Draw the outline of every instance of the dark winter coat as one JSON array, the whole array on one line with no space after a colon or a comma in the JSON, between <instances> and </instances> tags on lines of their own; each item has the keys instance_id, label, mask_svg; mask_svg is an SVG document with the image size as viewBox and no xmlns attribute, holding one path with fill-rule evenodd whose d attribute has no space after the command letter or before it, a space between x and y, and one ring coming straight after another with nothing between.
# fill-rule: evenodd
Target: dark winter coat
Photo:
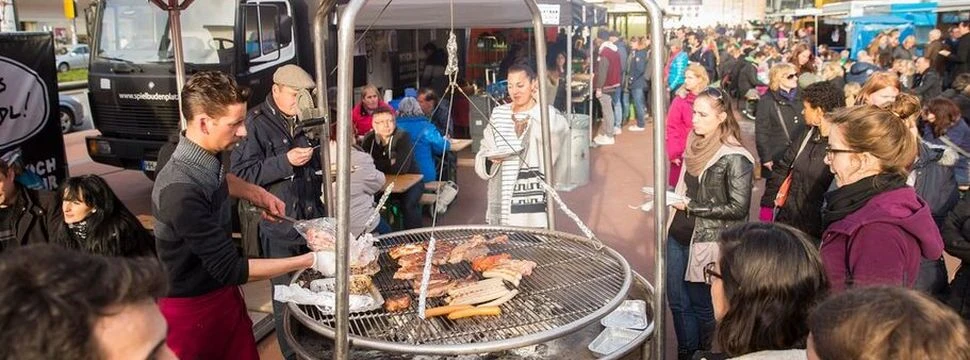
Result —
<instances>
[{"instance_id":1,"label":"dark winter coat","mask_svg":"<svg viewBox=\"0 0 970 360\"><path fill-rule=\"evenodd\" d=\"M19 198L16 202L13 215L15 220L14 227L15 244L0 244L0 251L28 245L49 242L53 231L58 231L62 222L61 211L61 205L53 192L26 189L19 184L15 184Z\"/></svg>"},{"instance_id":2,"label":"dark winter coat","mask_svg":"<svg viewBox=\"0 0 970 360\"><path fill-rule=\"evenodd\" d=\"M966 35L961 36L957 45L956 51L951 52L949 56L946 57L949 62L954 64L952 76L954 78L960 74L965 73L970 73L970 36Z\"/></svg>"},{"instance_id":3,"label":"dark winter coat","mask_svg":"<svg viewBox=\"0 0 970 360\"><path fill-rule=\"evenodd\" d=\"M929 144L921 141L919 148L919 155L916 160L911 171L915 177L915 182L913 186L916 192L930 207L935 223L940 226L947 215L956 204L959 199L959 194L953 166L957 163L959 154L943 146Z\"/></svg>"},{"instance_id":4,"label":"dark winter coat","mask_svg":"<svg viewBox=\"0 0 970 360\"><path fill-rule=\"evenodd\" d=\"M777 193L785 178L791 173L792 177L787 199L784 205L776 211L775 221L793 226L816 239L820 239L824 229L822 224L821 211L824 201L824 195L832 183L834 176L824 161L826 154L827 138L821 136L817 128L812 127L791 143L781 158L775 162L772 171L772 176L768 177L764 194L761 200L761 207L774 207L774 203ZM797 153L807 136L808 140L801 153Z\"/></svg>"},{"instance_id":5,"label":"dark winter coat","mask_svg":"<svg viewBox=\"0 0 970 360\"><path fill-rule=\"evenodd\" d=\"M870 285L884 285L913 287L918 276L922 259L937 259L942 255L943 245L939 230L934 224L929 205L918 197L913 187L906 187L885 191L869 199L864 206L830 225L823 234L820 252L825 270L833 292L840 292L846 289L847 266L852 270L855 288Z\"/></svg>"},{"instance_id":6,"label":"dark winter coat","mask_svg":"<svg viewBox=\"0 0 970 360\"><path fill-rule=\"evenodd\" d=\"M296 147L310 147L314 145L300 127L291 127L290 123L275 105L270 94L266 100L254 109L249 111L245 124L248 134L232 152L230 171L245 181L264 187L286 204L286 215L298 219L312 219L326 215L321 199L322 176L315 174L322 169L319 157L314 155L307 164L297 167L291 165L287 157L287 152ZM279 244L288 248L298 248L306 242L290 224L262 220L258 226L261 239L271 239L273 244Z\"/></svg>"},{"instance_id":7,"label":"dark winter coat","mask_svg":"<svg viewBox=\"0 0 970 360\"><path fill-rule=\"evenodd\" d=\"M762 163L779 160L787 147L805 131L802 111L803 105L797 90L794 100L789 100L778 91L768 91L758 102L755 123L756 142L758 155Z\"/></svg>"},{"instance_id":8,"label":"dark winter coat","mask_svg":"<svg viewBox=\"0 0 970 360\"><path fill-rule=\"evenodd\" d=\"M411 174L420 174L422 173L415 160L411 138L408 133L401 128L397 128L392 135L389 144L381 144L374 131L367 133L361 142L361 146L363 150L371 155L377 169L386 175Z\"/></svg>"},{"instance_id":9,"label":"dark winter coat","mask_svg":"<svg viewBox=\"0 0 970 360\"><path fill-rule=\"evenodd\" d=\"M939 74L931 68L924 73L917 76L913 87L913 91L924 103L929 100L941 95L942 91L942 80Z\"/></svg>"},{"instance_id":10,"label":"dark winter coat","mask_svg":"<svg viewBox=\"0 0 970 360\"><path fill-rule=\"evenodd\" d=\"M689 59L692 62L696 62L702 65L707 72L709 80L712 83L718 80L716 58L713 52L706 49L701 50L695 51L690 54Z\"/></svg>"},{"instance_id":11,"label":"dark winter coat","mask_svg":"<svg viewBox=\"0 0 970 360\"><path fill-rule=\"evenodd\" d=\"M758 79L758 69L751 59L739 60L739 65L737 81L738 92L737 96L742 99L748 91L755 88L759 85L763 85Z\"/></svg>"},{"instance_id":12,"label":"dark winter coat","mask_svg":"<svg viewBox=\"0 0 970 360\"><path fill-rule=\"evenodd\" d=\"M959 107L961 111L961 115L966 119L970 119L970 97L969 97L954 89L946 89L941 95L941 96L951 100Z\"/></svg>"}]
</instances>

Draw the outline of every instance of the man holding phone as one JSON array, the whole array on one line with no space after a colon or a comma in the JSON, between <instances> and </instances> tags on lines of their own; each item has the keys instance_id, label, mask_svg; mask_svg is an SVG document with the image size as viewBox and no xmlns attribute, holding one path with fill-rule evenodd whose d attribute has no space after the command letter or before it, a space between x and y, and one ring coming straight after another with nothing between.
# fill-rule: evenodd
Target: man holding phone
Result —
<instances>
[{"instance_id":1,"label":"man holding phone","mask_svg":"<svg viewBox=\"0 0 970 360\"><path fill-rule=\"evenodd\" d=\"M320 158L315 155L319 140L311 140L298 121L297 95L301 90L314 88L314 83L309 74L296 65L285 65L274 73L272 90L264 102L248 112L245 124L248 134L233 151L231 157L231 172L245 180L263 187L286 204L286 216L301 220L325 216L325 208L320 200L322 177L316 173L322 169ZM262 256L270 258L290 257L308 252L306 242L290 223L261 220L258 225L259 243ZM282 316L283 303L273 301L277 333L283 356L288 357L293 353L283 337ZM286 285L290 278L284 275L272 279L273 285Z\"/></svg>"}]
</instances>

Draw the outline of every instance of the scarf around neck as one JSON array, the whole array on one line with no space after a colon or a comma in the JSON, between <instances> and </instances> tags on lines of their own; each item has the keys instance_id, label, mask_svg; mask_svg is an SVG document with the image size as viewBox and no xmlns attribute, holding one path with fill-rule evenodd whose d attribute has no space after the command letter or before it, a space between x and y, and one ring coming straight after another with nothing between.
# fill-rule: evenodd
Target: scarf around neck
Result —
<instances>
[{"instance_id":1,"label":"scarf around neck","mask_svg":"<svg viewBox=\"0 0 970 360\"><path fill-rule=\"evenodd\" d=\"M689 136L688 141L688 148L686 149L684 157L688 173L693 176L699 177L705 166L710 161L720 148L722 144L721 140L722 136L722 130L718 126L713 132L704 136L698 135L692 131Z\"/></svg>"},{"instance_id":2,"label":"scarf around neck","mask_svg":"<svg viewBox=\"0 0 970 360\"><path fill-rule=\"evenodd\" d=\"M827 205L822 211L822 218L824 227L826 228L833 223L842 219L866 205L869 200L879 194L906 186L906 179L898 174L892 173L883 173L867 177L853 183L829 192L824 195Z\"/></svg>"}]
</instances>

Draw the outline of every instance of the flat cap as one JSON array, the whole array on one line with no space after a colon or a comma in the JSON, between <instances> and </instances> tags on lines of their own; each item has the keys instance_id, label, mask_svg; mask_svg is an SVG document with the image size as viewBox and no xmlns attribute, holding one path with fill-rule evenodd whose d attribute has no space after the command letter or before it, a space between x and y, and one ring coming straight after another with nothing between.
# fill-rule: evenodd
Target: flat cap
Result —
<instances>
[{"instance_id":1,"label":"flat cap","mask_svg":"<svg viewBox=\"0 0 970 360\"><path fill-rule=\"evenodd\" d=\"M273 77L273 83L299 89L311 89L315 87L315 83L309 74L297 65L289 64L277 69Z\"/></svg>"},{"instance_id":2,"label":"flat cap","mask_svg":"<svg viewBox=\"0 0 970 360\"><path fill-rule=\"evenodd\" d=\"M610 32L610 30L608 29L602 28L598 30L597 34L597 38L601 40L608 40Z\"/></svg>"}]
</instances>

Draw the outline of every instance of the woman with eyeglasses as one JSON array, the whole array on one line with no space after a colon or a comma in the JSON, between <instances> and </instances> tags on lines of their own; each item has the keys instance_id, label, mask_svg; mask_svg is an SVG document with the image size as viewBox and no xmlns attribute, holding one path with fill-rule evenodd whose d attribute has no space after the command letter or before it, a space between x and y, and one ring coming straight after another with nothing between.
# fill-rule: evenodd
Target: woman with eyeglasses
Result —
<instances>
[{"instance_id":1,"label":"woman with eyeglasses","mask_svg":"<svg viewBox=\"0 0 970 360\"><path fill-rule=\"evenodd\" d=\"M824 161L829 129L823 121L825 115L837 109L845 106L842 90L829 82L818 82L802 90L803 113L807 130L790 144L774 166L772 175L768 177L764 193L761 199L762 219L772 218L776 221L790 225L810 235L816 243L822 234L821 208L824 202L823 196L830 187L833 177Z\"/></svg>"},{"instance_id":2,"label":"woman with eyeglasses","mask_svg":"<svg viewBox=\"0 0 970 360\"><path fill-rule=\"evenodd\" d=\"M731 225L747 221L750 207L753 176L753 156L741 145L739 125L731 108L731 100L719 89L709 88L698 95L693 105L693 129L688 138L683 167L675 190L677 194L687 197L689 201L674 204L668 228L669 234L666 262L668 289L667 295L678 340L678 358L687 359L696 351L710 349L710 341L715 324L709 286L704 283L703 269L706 264L716 261L718 256L718 237L721 230Z\"/></svg>"},{"instance_id":3,"label":"woman with eyeglasses","mask_svg":"<svg viewBox=\"0 0 970 360\"><path fill-rule=\"evenodd\" d=\"M769 91L764 94L758 102L755 123L756 146L759 159L762 166L762 173L765 178L770 178L774 163L778 160L788 146L803 133L805 128L802 116L802 102L798 89L798 75L796 67L789 63L778 63L769 70Z\"/></svg>"},{"instance_id":4,"label":"woman with eyeglasses","mask_svg":"<svg viewBox=\"0 0 970 360\"><path fill-rule=\"evenodd\" d=\"M682 94L674 95L667 114L666 130L666 148L669 161L669 185L673 187L677 184L682 167L689 135L693 127L692 121L693 115L692 108L697 95L708 87L709 81L706 69L699 64L689 64L685 72L682 90L677 91Z\"/></svg>"},{"instance_id":5,"label":"woman with eyeglasses","mask_svg":"<svg viewBox=\"0 0 970 360\"><path fill-rule=\"evenodd\" d=\"M852 287L878 284L913 287L918 277L921 259L938 259L942 254L943 243L939 232L933 220L930 208L906 182L910 168L917 156L917 139L898 116L887 110L872 106L857 106L838 111L827 119L830 129L826 161L834 175L838 188L824 195L827 202L822 214L824 230L820 250L828 277L834 291L839 292Z\"/></svg>"},{"instance_id":6,"label":"woman with eyeglasses","mask_svg":"<svg viewBox=\"0 0 970 360\"><path fill-rule=\"evenodd\" d=\"M723 358L742 359L805 359L805 350L808 333L807 319L814 308L828 293L828 281L817 248L806 234L786 225L752 222L727 228L719 237L720 255L717 261L708 264L704 269L705 281L710 285L714 311L718 326L715 341L719 354L705 354L700 358L713 359Z\"/></svg>"}]
</instances>

